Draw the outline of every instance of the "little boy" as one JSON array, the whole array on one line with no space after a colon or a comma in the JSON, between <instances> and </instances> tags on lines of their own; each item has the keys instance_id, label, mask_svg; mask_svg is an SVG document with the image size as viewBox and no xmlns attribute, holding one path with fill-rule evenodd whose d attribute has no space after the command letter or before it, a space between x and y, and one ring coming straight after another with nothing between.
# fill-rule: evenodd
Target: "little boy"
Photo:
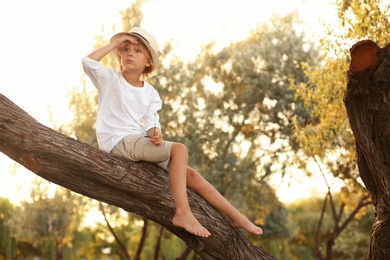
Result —
<instances>
[{"instance_id":1,"label":"little boy","mask_svg":"<svg viewBox=\"0 0 390 260\"><path fill-rule=\"evenodd\" d=\"M234 228L243 228L256 235L261 235L264 231L251 222L236 209L209 183L195 170L188 166L188 148L183 144L164 140L160 125L158 112L162 106L162 102L157 90L146 81L157 70L159 63L157 42L151 34L139 27L134 27L130 31L115 34L107 45L94 51L82 59L84 70L99 92L99 99L96 129L98 142L101 149L112 154L124 156L134 161L146 161L155 163L168 171L172 191L176 207L172 222L176 226L183 228L190 233L202 237L207 237L211 235L209 231L201 225L191 212L187 197L187 186L193 189L213 206L228 216ZM99 61L113 50L120 64L119 71L102 66Z\"/></svg>"}]
</instances>

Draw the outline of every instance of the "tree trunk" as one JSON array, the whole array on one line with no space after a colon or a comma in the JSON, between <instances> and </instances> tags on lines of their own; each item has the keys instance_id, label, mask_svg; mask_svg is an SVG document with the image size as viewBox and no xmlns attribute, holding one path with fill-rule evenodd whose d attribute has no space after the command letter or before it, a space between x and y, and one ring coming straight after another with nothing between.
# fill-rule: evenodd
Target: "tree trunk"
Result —
<instances>
[{"instance_id":1,"label":"tree trunk","mask_svg":"<svg viewBox=\"0 0 390 260\"><path fill-rule=\"evenodd\" d=\"M390 259L390 146L390 50L389 45L384 48L379 48L376 43L369 40L365 40L356 43L350 50L351 54L351 61L348 73L348 82L344 100L351 127L356 140L357 160L360 175L366 187L370 193L376 210L376 214L371 232L371 239L367 255L367 259Z\"/></svg>"},{"instance_id":2,"label":"tree trunk","mask_svg":"<svg viewBox=\"0 0 390 260\"><path fill-rule=\"evenodd\" d=\"M113 156L79 141L59 133L41 124L10 101L4 95L0 94L0 151L36 174L49 181L91 198L114 205L159 223L171 232L179 237L203 259L275 259L261 247L254 246L245 235L238 230L232 228L227 217L214 209L192 190L188 190L190 204L195 216L213 235L207 239L194 236L180 228L175 227L171 220L174 214L174 203L167 173L156 165L143 162L135 163L121 157Z\"/></svg>"}]
</instances>

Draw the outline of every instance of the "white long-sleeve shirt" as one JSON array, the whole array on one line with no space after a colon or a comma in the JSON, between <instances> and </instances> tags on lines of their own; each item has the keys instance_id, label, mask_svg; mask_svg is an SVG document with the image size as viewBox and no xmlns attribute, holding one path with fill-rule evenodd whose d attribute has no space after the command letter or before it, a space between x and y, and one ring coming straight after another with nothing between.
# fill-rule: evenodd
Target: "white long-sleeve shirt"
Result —
<instances>
[{"instance_id":1,"label":"white long-sleeve shirt","mask_svg":"<svg viewBox=\"0 0 390 260\"><path fill-rule=\"evenodd\" d=\"M115 145L126 136L132 134L146 134L149 129L155 127L161 128L157 111L161 109L162 105L161 99L157 91L149 83L145 82L143 87L135 87L129 84L124 78L121 72L102 66L99 62L84 56L82 63L85 73L89 76L92 82L98 90L99 96L99 100L96 127L97 140L101 149L109 153Z\"/></svg>"}]
</instances>

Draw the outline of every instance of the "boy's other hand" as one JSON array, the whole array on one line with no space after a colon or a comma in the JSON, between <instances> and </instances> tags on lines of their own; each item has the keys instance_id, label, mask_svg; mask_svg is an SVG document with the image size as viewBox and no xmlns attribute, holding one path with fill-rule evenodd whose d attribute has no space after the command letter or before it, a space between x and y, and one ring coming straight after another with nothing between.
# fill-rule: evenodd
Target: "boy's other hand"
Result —
<instances>
[{"instance_id":1,"label":"boy's other hand","mask_svg":"<svg viewBox=\"0 0 390 260\"><path fill-rule=\"evenodd\" d=\"M163 141L163 137L162 133L160 129L156 127L149 129L148 134L149 137L151 142L156 145L160 145Z\"/></svg>"}]
</instances>

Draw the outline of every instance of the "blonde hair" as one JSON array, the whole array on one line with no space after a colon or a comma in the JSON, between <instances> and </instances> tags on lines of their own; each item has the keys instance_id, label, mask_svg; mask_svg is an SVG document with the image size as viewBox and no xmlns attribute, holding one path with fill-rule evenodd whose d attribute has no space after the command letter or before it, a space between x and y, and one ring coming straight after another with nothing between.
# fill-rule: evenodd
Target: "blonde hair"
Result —
<instances>
[{"instance_id":1,"label":"blonde hair","mask_svg":"<svg viewBox=\"0 0 390 260\"><path fill-rule=\"evenodd\" d=\"M146 79L156 74L155 69L155 65L154 67L152 56L149 50L145 45L143 42L139 41L138 45L140 46L142 50L145 54L149 61L150 65L149 67L146 67L142 73L141 77L142 79ZM120 53L121 53L124 47L122 48L118 48L114 53L115 58L119 65L119 70L123 72L123 67L121 63L121 57Z\"/></svg>"}]
</instances>

